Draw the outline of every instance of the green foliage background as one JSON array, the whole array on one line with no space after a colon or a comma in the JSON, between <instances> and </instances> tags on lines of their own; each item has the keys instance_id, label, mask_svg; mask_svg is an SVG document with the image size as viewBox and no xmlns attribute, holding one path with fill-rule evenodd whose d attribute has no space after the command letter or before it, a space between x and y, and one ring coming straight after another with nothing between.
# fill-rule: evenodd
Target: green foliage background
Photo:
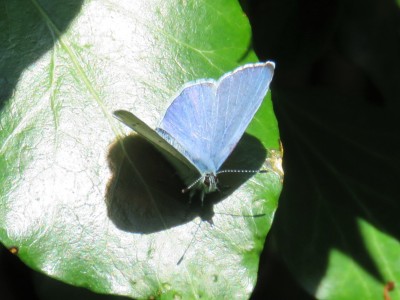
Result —
<instances>
[{"instance_id":1,"label":"green foliage background","mask_svg":"<svg viewBox=\"0 0 400 300\"><path fill-rule=\"evenodd\" d=\"M399 281L400 277L400 243L398 174L400 169L399 149L400 43L398 32L400 25L399 5L394 1L258 1L249 3L248 11L254 31L254 47L261 59L270 58L276 60L278 67L272 88L274 105L285 151L284 159L285 181L266 254L275 252L265 260L285 262L269 270L270 277L261 280L272 285L285 282L289 287L292 278L308 292L308 296L294 288L271 288L268 293L272 299L382 299L387 282L394 282L396 287L390 294L391 299L400 299ZM285 269L290 278L281 275Z\"/></svg>"}]
</instances>

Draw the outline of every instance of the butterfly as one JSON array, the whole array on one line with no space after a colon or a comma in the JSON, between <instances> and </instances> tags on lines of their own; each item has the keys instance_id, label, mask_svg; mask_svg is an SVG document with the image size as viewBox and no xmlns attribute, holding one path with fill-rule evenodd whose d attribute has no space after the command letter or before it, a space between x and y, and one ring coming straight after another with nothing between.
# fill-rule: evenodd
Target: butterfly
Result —
<instances>
[{"instance_id":1,"label":"butterfly","mask_svg":"<svg viewBox=\"0 0 400 300\"><path fill-rule=\"evenodd\" d=\"M275 64L270 61L266 62L247 64L225 74L217 80L211 79L202 79L187 83L180 90L166 111L158 127L154 130L133 114L124 110L118 110L113 113L115 117L159 149L164 156L171 162L187 186L183 191L190 191L190 198L199 190L202 203L206 194L218 190L218 174L226 172L220 168L237 144L260 106L268 91L274 72Z\"/></svg>"}]
</instances>

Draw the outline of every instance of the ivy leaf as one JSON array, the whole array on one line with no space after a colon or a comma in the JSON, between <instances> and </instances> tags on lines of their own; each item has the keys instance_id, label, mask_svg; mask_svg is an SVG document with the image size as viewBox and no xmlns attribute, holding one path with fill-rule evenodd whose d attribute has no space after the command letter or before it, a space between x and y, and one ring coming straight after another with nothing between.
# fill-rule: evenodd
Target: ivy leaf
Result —
<instances>
[{"instance_id":1,"label":"ivy leaf","mask_svg":"<svg viewBox=\"0 0 400 300\"><path fill-rule=\"evenodd\" d=\"M1 112L0 117L0 238L3 244L13 250L30 267L70 284L86 287L96 292L126 295L137 298L247 298L255 285L259 257L276 208L281 186L279 135L269 96L226 165L240 169L264 165L273 171L252 177L230 176L220 180L229 186L226 192L213 194L206 198L207 204L188 207L188 196L180 193L182 187L173 170L157 151L112 117L113 110L124 109L131 111L152 127L156 125L177 90L186 82L202 78L216 78L240 65L257 59L250 49L250 27L238 4L230 1L70 1L57 2L34 0L28 3L21 1L5 2L0 25ZM214 227L197 217L212 219ZM176 264L188 248L181 264Z\"/></svg>"}]
</instances>

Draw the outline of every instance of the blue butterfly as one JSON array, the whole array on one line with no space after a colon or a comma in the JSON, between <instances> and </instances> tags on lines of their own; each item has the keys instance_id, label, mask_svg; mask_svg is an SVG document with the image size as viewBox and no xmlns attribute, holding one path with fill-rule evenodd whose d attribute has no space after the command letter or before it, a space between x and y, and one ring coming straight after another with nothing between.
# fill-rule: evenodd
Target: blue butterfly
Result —
<instances>
[{"instance_id":1,"label":"blue butterfly","mask_svg":"<svg viewBox=\"0 0 400 300\"><path fill-rule=\"evenodd\" d=\"M209 79L203 79L188 83L183 86L168 108L158 128L154 130L130 112L122 110L115 111L114 116L158 148L174 166L180 176L188 186L183 191L191 190L191 198L196 190L200 191L201 202L205 194L218 190L218 180L217 175L226 171L219 169L236 146L259 107L268 91L273 75L275 66L273 62L260 63L247 64L223 75L219 80Z\"/></svg>"}]
</instances>

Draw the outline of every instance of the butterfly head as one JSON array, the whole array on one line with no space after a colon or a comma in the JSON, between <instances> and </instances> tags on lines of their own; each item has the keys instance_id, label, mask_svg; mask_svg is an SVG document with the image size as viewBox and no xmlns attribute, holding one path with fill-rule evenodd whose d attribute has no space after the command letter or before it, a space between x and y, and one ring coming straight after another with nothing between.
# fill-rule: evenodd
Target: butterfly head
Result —
<instances>
[{"instance_id":1,"label":"butterfly head","mask_svg":"<svg viewBox=\"0 0 400 300\"><path fill-rule=\"evenodd\" d=\"M196 193L196 189L201 191L201 196L202 200L204 198L204 194L210 193L218 190L218 179L216 173L212 172L209 172L205 173L191 184L181 191L184 193L190 191L191 195L191 197Z\"/></svg>"},{"instance_id":2,"label":"butterfly head","mask_svg":"<svg viewBox=\"0 0 400 300\"><path fill-rule=\"evenodd\" d=\"M215 191L218 190L218 179L216 174L214 173L206 173L206 174L202 176L202 180L200 181L201 185L199 188L204 190L206 194L207 193L210 193Z\"/></svg>"},{"instance_id":3,"label":"butterfly head","mask_svg":"<svg viewBox=\"0 0 400 300\"><path fill-rule=\"evenodd\" d=\"M188 188L193 188L191 191L191 196L193 196L196 190L200 190L200 195L201 203L203 203L205 194L213 192L218 190L218 179L216 173L212 172L207 172L209 173L205 173L196 181L197 183L196 184L192 185Z\"/></svg>"}]
</instances>

